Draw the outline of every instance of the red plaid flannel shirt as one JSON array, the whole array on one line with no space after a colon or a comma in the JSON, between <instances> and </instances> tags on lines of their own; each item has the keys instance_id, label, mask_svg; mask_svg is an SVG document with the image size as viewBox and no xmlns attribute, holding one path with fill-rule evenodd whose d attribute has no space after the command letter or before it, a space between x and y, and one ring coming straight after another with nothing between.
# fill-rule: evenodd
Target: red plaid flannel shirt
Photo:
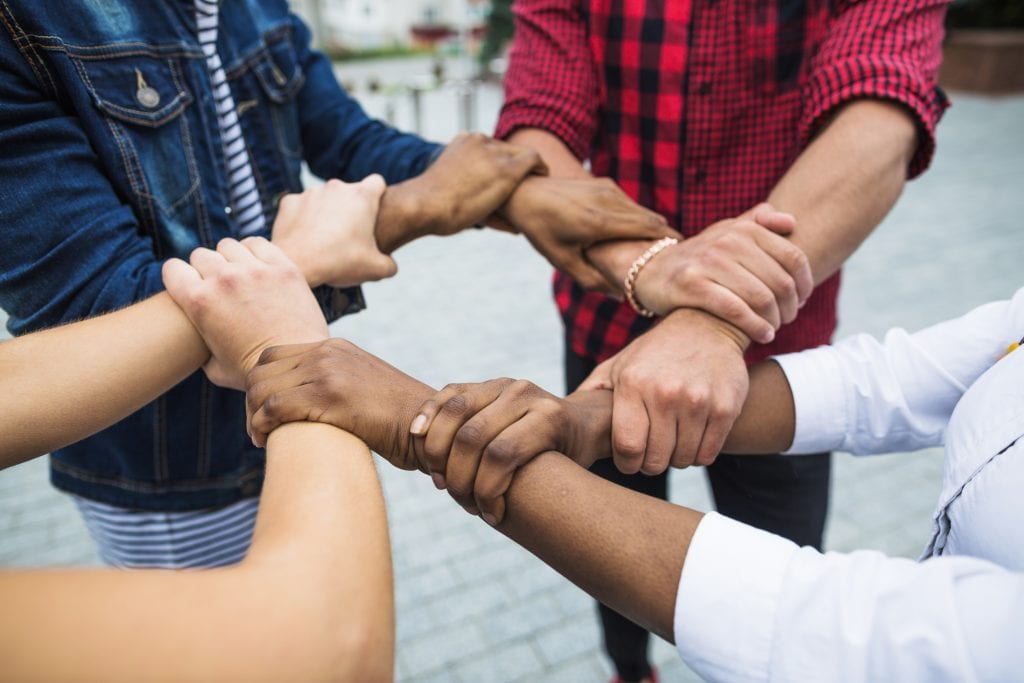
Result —
<instances>
[{"instance_id":1,"label":"red plaid flannel shirt","mask_svg":"<svg viewBox=\"0 0 1024 683\"><path fill-rule=\"evenodd\" d=\"M542 128L561 138L580 160L589 158L594 175L612 177L634 200L658 212L687 237L724 218L733 217L764 200L820 126L839 105L857 98L879 98L899 102L916 118L920 132L918 148L908 173L912 178L927 168L934 150L934 130L947 102L936 84L947 0L516 0L516 32L506 82L506 98L496 135L503 138L522 127ZM625 305L599 294L583 292L566 274L555 273L555 296L575 352L598 361L610 356L651 325ZM749 361L828 343L835 327L839 274L820 285L795 322L783 328L772 345L752 347Z\"/></svg>"}]
</instances>

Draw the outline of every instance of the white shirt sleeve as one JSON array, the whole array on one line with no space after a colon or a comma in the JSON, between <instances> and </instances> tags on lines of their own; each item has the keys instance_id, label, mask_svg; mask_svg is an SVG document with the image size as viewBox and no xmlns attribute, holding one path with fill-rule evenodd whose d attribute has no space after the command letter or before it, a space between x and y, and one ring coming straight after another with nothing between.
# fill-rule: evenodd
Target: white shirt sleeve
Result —
<instances>
[{"instance_id":1,"label":"white shirt sleeve","mask_svg":"<svg viewBox=\"0 0 1024 683\"><path fill-rule=\"evenodd\" d=\"M1024 660L1024 575L975 558L939 557L920 563L886 557L874 551L825 555L710 512L698 526L685 562L677 594L674 630L679 655L700 675L710 681L741 682L835 681L846 683L875 683L885 681L1018 681Z\"/></svg>"},{"instance_id":2,"label":"white shirt sleeve","mask_svg":"<svg viewBox=\"0 0 1024 683\"><path fill-rule=\"evenodd\" d=\"M814 453L835 450L866 454L913 450L939 445L953 409L967 388L1002 356L1008 345L1024 336L1024 288L1010 300L986 304L957 319L947 321L913 334L897 328L889 332L882 343L868 335L857 335L830 346L775 358L785 373L793 393L796 412L796 432L789 453Z\"/></svg>"}]
</instances>

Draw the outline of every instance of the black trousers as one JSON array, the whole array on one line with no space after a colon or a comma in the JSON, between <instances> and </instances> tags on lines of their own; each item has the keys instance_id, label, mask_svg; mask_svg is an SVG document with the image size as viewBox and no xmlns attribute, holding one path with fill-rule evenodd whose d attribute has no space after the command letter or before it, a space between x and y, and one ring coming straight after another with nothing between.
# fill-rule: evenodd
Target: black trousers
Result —
<instances>
[{"instance_id":1,"label":"black trousers","mask_svg":"<svg viewBox=\"0 0 1024 683\"><path fill-rule=\"evenodd\" d=\"M767 456L737 456L722 454L707 470L717 510L728 517L783 536L799 544L821 549L828 505L831 456L827 453L801 457ZM649 632L599 602L598 607L603 629L605 649L621 678L627 681L640 681L651 672L647 657ZM668 473L656 476L621 474L610 459L596 462L591 471L605 479L639 492L665 500L668 494ZM576 354L567 341L565 371L567 392L574 391L596 366L593 362Z\"/></svg>"}]
</instances>

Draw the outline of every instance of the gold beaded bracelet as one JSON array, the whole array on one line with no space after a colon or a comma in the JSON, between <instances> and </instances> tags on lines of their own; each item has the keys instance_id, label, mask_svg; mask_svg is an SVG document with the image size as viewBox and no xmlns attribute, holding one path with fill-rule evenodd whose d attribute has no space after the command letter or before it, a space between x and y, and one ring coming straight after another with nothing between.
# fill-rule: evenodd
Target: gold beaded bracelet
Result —
<instances>
[{"instance_id":1,"label":"gold beaded bracelet","mask_svg":"<svg viewBox=\"0 0 1024 683\"><path fill-rule=\"evenodd\" d=\"M624 291L628 302L634 311L639 315L646 318L655 317L656 313L645 308L637 301L635 290L635 282L641 270L658 254L665 249L679 243L678 238L666 237L655 243L634 261L628 272L624 281Z\"/></svg>"}]
</instances>

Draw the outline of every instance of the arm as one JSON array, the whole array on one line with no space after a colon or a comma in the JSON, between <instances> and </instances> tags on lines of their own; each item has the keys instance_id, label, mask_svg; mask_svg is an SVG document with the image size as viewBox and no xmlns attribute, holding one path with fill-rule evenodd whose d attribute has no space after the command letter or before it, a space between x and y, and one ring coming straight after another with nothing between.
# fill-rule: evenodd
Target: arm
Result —
<instances>
[{"instance_id":1,"label":"arm","mask_svg":"<svg viewBox=\"0 0 1024 683\"><path fill-rule=\"evenodd\" d=\"M268 447L267 476L251 550L242 564L228 569L178 573L159 571L48 571L0 573L0 593L7 608L0 617L0 658L4 679L21 680L132 681L148 680L309 681L385 681L391 678L394 632L390 558L383 500L369 450L355 438L327 426L296 424L274 433Z\"/></svg>"},{"instance_id":2,"label":"arm","mask_svg":"<svg viewBox=\"0 0 1024 683\"><path fill-rule=\"evenodd\" d=\"M502 517L487 520L599 600L678 645L685 660L713 680L806 680L854 680L915 679L965 680L975 671L999 679L1010 675L1022 623L1024 578L988 563L964 558L942 558L920 565L871 553L824 555L713 514L707 515L633 492L597 478L569 459L549 450L532 459L510 478ZM289 410L298 394L320 399L299 404L308 411L354 422L382 455L402 467L419 466L436 477L442 470L449 485L461 477L452 469L467 471L470 490L494 473L473 460L481 455L444 422L466 423L507 398L517 442L538 446L537 432L557 433L560 420L549 408L552 397L523 392L522 384L501 379L468 392L451 387L441 394L460 395L461 401L438 401L430 389L345 342L335 339L323 345L272 350L252 375L257 425L271 412ZM579 427L607 435L607 393L601 423L600 410L566 411L561 416L583 415ZM428 444L437 429L450 451L443 464L432 456L417 461L422 437ZM421 419L417 402L425 399L437 409L432 419ZM267 386L277 386L276 400L257 405ZM370 388L361 368L369 366L378 385ZM493 425L483 419L471 431L486 433ZM410 423L415 434L411 442L403 426ZM757 424L743 424L754 435ZM588 449L586 438L575 445ZM493 453L511 453L504 446Z\"/></svg>"},{"instance_id":3,"label":"arm","mask_svg":"<svg viewBox=\"0 0 1024 683\"><path fill-rule=\"evenodd\" d=\"M235 265L234 280L220 296L236 305L220 315L232 324L214 341L213 358L192 324L166 293L107 315L23 337L0 345L0 383L8 395L21 397L0 415L0 427L7 436L0 450L0 467L9 466L88 436L113 423L162 394L203 365L211 378L225 386L243 386L238 370L246 359L254 363L258 348L288 338L298 340L326 337L326 325L309 305L305 280L366 274L375 269L385 274L394 264L377 252L371 231L383 185L377 179L349 186L337 181L286 200L275 227L279 240L307 267L303 274L277 249L262 239L245 240L248 246L257 250L266 260L247 260ZM219 244L217 252L197 250L193 256L214 265L247 249L230 239ZM337 244L354 262L323 264L319 259L325 245ZM284 330L268 321L297 319L301 311L307 324ZM180 261L166 265L172 275L182 273ZM109 397L102 402L87 399L98 394Z\"/></svg>"}]
</instances>

